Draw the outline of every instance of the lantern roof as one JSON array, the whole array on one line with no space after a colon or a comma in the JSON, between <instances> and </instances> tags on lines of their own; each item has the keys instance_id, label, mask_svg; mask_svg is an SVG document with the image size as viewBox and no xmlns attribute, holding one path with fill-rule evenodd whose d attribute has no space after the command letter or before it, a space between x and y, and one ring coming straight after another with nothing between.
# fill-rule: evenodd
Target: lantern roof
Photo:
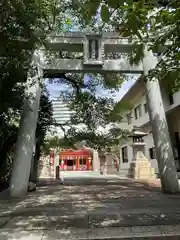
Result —
<instances>
[{"instance_id":1,"label":"lantern roof","mask_svg":"<svg viewBox=\"0 0 180 240\"><path fill-rule=\"evenodd\" d=\"M147 135L149 134L146 132L140 131L142 130L137 127L134 127L130 135L128 136L131 137L143 137Z\"/></svg>"}]
</instances>

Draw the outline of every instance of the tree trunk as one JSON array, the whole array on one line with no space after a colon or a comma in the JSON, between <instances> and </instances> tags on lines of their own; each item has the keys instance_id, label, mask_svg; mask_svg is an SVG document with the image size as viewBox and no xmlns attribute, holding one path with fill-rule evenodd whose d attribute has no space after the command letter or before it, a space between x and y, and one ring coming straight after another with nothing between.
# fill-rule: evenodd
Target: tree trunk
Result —
<instances>
[{"instance_id":1,"label":"tree trunk","mask_svg":"<svg viewBox=\"0 0 180 240\"><path fill-rule=\"evenodd\" d=\"M155 68L157 62L157 58L152 55L154 54L146 49L145 50L145 56L143 60L144 75L145 79L145 83L146 95L149 113L152 129L153 136L156 152L159 171L161 181L162 191L165 193L174 193L179 192L179 185L175 163L168 127L162 98L161 93L160 87L158 79L150 80L147 77L149 70Z\"/></svg>"},{"instance_id":2,"label":"tree trunk","mask_svg":"<svg viewBox=\"0 0 180 240\"><path fill-rule=\"evenodd\" d=\"M32 156L36 130L37 124L39 106L40 100L41 90L39 82L39 71L34 78L29 79L27 83L29 84L28 91L29 98L25 98L23 107L18 137L16 145L15 153L11 178L10 181L10 187L9 192L12 197L20 197L26 194L27 192L30 173Z\"/></svg>"}]
</instances>

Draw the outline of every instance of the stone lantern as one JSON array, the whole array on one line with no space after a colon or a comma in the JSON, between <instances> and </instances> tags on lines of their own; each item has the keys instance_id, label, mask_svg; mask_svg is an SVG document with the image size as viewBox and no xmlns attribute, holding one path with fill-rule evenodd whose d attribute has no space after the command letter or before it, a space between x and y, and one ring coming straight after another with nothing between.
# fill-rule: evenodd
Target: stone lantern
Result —
<instances>
[{"instance_id":1,"label":"stone lantern","mask_svg":"<svg viewBox=\"0 0 180 240\"><path fill-rule=\"evenodd\" d=\"M137 130L139 129L133 129L132 133L129 136L130 139L131 137L133 141L132 145L133 153L133 157L132 161L134 161L136 157L138 151L140 151L144 154L145 154L145 150L146 144L144 140L144 136L148 135L149 134L144 132Z\"/></svg>"},{"instance_id":2,"label":"stone lantern","mask_svg":"<svg viewBox=\"0 0 180 240\"><path fill-rule=\"evenodd\" d=\"M151 165L148 159L145 155L145 150L146 144L143 137L149 134L134 128L132 132L129 137L133 139L132 147L133 153L133 157L132 161L130 165L129 172L129 177L140 180L144 179L145 180L151 179L156 177L155 176L154 170L155 169L151 168Z\"/></svg>"}]
</instances>

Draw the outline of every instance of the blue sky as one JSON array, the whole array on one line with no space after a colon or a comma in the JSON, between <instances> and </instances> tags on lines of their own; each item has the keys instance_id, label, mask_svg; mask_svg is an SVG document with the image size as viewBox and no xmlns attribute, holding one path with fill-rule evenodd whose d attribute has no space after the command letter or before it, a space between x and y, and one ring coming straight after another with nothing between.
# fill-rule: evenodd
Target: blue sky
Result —
<instances>
[{"instance_id":1,"label":"blue sky","mask_svg":"<svg viewBox=\"0 0 180 240\"><path fill-rule=\"evenodd\" d=\"M54 83L52 84L47 84L47 87L49 91L51 98L51 99L55 99L56 98L60 95L60 91L64 90L68 88L67 85L63 84ZM131 79L130 77L130 80L123 83L120 89L115 93L112 94L114 95L110 95L117 101L120 100L122 97L129 89L135 81L136 78ZM101 88L99 91L98 89L98 94L107 95L107 92L103 90L102 92Z\"/></svg>"}]
</instances>

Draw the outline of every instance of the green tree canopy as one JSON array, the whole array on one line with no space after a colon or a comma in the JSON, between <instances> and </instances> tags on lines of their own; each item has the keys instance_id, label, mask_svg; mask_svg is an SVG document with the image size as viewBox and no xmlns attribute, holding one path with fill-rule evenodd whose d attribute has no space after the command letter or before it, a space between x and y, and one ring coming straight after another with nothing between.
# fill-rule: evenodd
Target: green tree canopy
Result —
<instances>
[{"instance_id":1,"label":"green tree canopy","mask_svg":"<svg viewBox=\"0 0 180 240\"><path fill-rule=\"evenodd\" d=\"M150 72L150 77L156 76L168 86L169 90L177 91L180 86L180 55L179 51L180 41L180 2L175 0L137 0L139 1L131 0L115 0L113 1L109 0L105 1L97 0L96 1L90 0L82 0L78 1L73 1L74 11L79 16L80 22L82 27L88 26L93 30L100 31L100 32L109 30L119 32L120 35L134 40L134 49L130 55L131 63L138 63L143 57L143 50L145 45L148 44L150 50L159 55L161 54L159 64L158 62L157 68Z\"/></svg>"},{"instance_id":2,"label":"green tree canopy","mask_svg":"<svg viewBox=\"0 0 180 240\"><path fill-rule=\"evenodd\" d=\"M60 92L60 96L65 102L69 108L71 113L71 119L63 124L59 124L54 121L54 125L60 126L64 134L64 140L57 137L54 137L48 141L46 146L52 145L53 148L55 144L57 147L65 146L64 145L73 147L76 142L80 142L85 141L87 146L93 146L97 148L115 144L118 144L121 138L127 136L127 130L123 130L119 128L119 123L121 122L124 111L130 108L129 104L117 102L113 99L113 93L116 93L123 82L121 76L116 74L110 83L109 77L107 74L106 79L102 75L98 74L89 74L84 76L84 74L67 74L60 79L56 79L56 83L60 83L67 84L69 88Z\"/></svg>"}]
</instances>

